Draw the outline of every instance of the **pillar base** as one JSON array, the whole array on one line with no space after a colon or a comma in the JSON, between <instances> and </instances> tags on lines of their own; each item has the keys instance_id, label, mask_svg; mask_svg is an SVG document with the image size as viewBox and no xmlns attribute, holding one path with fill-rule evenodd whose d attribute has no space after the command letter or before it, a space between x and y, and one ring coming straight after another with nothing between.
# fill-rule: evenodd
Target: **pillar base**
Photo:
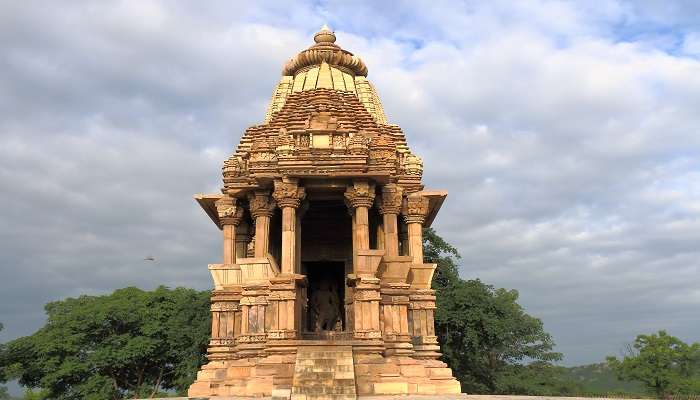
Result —
<instances>
[{"instance_id":1,"label":"pillar base","mask_svg":"<svg viewBox=\"0 0 700 400\"><path fill-rule=\"evenodd\" d=\"M384 335L384 340L386 349L384 355L388 357L391 356L411 356L415 353L413 344L411 343L411 339L410 335Z\"/></svg>"}]
</instances>

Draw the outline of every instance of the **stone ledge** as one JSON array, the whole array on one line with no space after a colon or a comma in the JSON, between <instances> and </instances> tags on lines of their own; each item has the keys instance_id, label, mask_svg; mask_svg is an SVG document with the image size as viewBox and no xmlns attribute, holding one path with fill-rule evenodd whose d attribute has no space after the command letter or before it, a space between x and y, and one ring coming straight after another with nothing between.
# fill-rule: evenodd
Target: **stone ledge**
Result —
<instances>
[{"instance_id":1,"label":"stone ledge","mask_svg":"<svg viewBox=\"0 0 700 400\"><path fill-rule=\"evenodd\" d=\"M445 395L379 395L357 396L357 400L591 400L602 399L609 400L612 398L592 397L575 397L553 396L526 396L504 395L479 395L457 394L447 394ZM234 396L214 396L212 397L176 397L149 399L135 399L138 400L271 400L273 397L256 397ZM626 400L645 400L643 399L623 399Z\"/></svg>"}]
</instances>

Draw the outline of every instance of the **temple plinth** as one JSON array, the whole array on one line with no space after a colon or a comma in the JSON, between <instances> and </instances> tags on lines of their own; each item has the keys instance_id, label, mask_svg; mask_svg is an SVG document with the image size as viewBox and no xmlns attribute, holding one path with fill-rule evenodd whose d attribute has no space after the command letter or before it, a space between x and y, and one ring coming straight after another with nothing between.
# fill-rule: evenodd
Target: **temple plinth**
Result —
<instances>
[{"instance_id":1,"label":"temple plinth","mask_svg":"<svg viewBox=\"0 0 700 400\"><path fill-rule=\"evenodd\" d=\"M189 390L189 396L268 396L312 399L319 395L348 399L360 395L434 394L460 393L460 384L441 360L434 325L435 296L430 284L436 265L423 263L422 228L430 226L446 196L447 192L426 190L422 183L423 161L410 150L400 127L388 123L375 89L367 79L367 68L361 59L335 44L335 34L325 27L314 36L315 43L285 64L282 78L275 89L263 123L247 128L233 154L224 162L222 193L196 196L198 202L223 233L223 263L208 265L215 285L212 294L212 331L208 359Z\"/></svg>"}]
</instances>

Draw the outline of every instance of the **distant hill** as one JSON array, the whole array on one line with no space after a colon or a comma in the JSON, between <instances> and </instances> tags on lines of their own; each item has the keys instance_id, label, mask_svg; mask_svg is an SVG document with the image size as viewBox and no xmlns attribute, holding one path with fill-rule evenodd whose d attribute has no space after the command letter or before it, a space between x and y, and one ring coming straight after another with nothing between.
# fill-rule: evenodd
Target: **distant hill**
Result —
<instances>
[{"instance_id":1,"label":"distant hill","mask_svg":"<svg viewBox=\"0 0 700 400\"><path fill-rule=\"evenodd\" d=\"M606 363L593 364L566 368L565 376L575 382L581 385L582 389L587 393L596 394L606 394L619 393L641 395L645 394L644 387L641 383L621 381L616 377L614 372L608 367Z\"/></svg>"}]
</instances>

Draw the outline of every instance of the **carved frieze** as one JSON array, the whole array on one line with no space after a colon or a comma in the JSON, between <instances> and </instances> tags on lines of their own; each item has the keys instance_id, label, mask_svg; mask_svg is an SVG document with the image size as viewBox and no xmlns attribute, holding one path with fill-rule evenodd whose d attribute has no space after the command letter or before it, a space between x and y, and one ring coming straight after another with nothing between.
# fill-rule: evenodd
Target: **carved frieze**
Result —
<instances>
[{"instance_id":1,"label":"carved frieze","mask_svg":"<svg viewBox=\"0 0 700 400\"><path fill-rule=\"evenodd\" d=\"M349 141L348 148L349 153L355 155L367 155L369 150L368 151L368 147L369 141L365 132L364 131L360 131L353 134Z\"/></svg>"},{"instance_id":2,"label":"carved frieze","mask_svg":"<svg viewBox=\"0 0 700 400\"><path fill-rule=\"evenodd\" d=\"M266 216L271 217L274 213L275 208L276 206L270 195L268 191L258 190L253 193L249 193L248 197L251 217L256 218L262 216Z\"/></svg>"},{"instance_id":3,"label":"carved frieze","mask_svg":"<svg viewBox=\"0 0 700 400\"><path fill-rule=\"evenodd\" d=\"M240 310L240 306L238 302L213 302L210 307L211 311L225 312L230 311L236 311Z\"/></svg>"},{"instance_id":4,"label":"carved frieze","mask_svg":"<svg viewBox=\"0 0 700 400\"><path fill-rule=\"evenodd\" d=\"M380 214L395 214L397 215L401 212L403 189L395 184L387 184L382 187L382 192L378 202L378 207Z\"/></svg>"},{"instance_id":5,"label":"carved frieze","mask_svg":"<svg viewBox=\"0 0 700 400\"><path fill-rule=\"evenodd\" d=\"M352 185L348 186L344 194L344 196L347 202L352 208L363 207L370 208L374 202L375 194L375 184L365 181L355 181Z\"/></svg>"},{"instance_id":6,"label":"carved frieze","mask_svg":"<svg viewBox=\"0 0 700 400\"><path fill-rule=\"evenodd\" d=\"M234 155L232 155L226 160L225 160L222 168L223 178L235 178L240 176L244 174L245 170L245 162Z\"/></svg>"},{"instance_id":7,"label":"carved frieze","mask_svg":"<svg viewBox=\"0 0 700 400\"><path fill-rule=\"evenodd\" d=\"M229 196L225 196L215 202L215 205L219 219L223 224L229 224L238 225L242 219L244 211L243 207L239 206L236 199Z\"/></svg>"},{"instance_id":8,"label":"carved frieze","mask_svg":"<svg viewBox=\"0 0 700 400\"><path fill-rule=\"evenodd\" d=\"M274 185L273 198L281 208L289 207L298 208L306 195L304 187L299 187L298 182L294 180L275 180Z\"/></svg>"},{"instance_id":9,"label":"carved frieze","mask_svg":"<svg viewBox=\"0 0 700 400\"><path fill-rule=\"evenodd\" d=\"M294 142L291 136L286 132L288 131L284 128L280 128L277 140L276 147L276 151L277 155L282 156L291 156L295 149Z\"/></svg>"},{"instance_id":10,"label":"carved frieze","mask_svg":"<svg viewBox=\"0 0 700 400\"><path fill-rule=\"evenodd\" d=\"M414 223L423 224L428 213L429 207L429 199L419 194L411 194L404 199L402 213L407 224Z\"/></svg>"}]
</instances>

